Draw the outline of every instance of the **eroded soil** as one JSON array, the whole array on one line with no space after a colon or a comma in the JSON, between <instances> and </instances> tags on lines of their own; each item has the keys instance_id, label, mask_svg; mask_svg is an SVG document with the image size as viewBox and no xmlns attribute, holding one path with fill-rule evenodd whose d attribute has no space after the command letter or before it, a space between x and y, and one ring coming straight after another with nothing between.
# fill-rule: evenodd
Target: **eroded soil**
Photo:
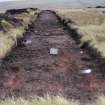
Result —
<instances>
[{"instance_id":1,"label":"eroded soil","mask_svg":"<svg viewBox=\"0 0 105 105\"><path fill-rule=\"evenodd\" d=\"M102 77L101 73L98 71L102 70L92 61L92 58L79 48L75 42L70 36L70 33L67 32L67 30L64 30L64 26L60 23L56 15L49 11L42 11L37 19L30 27L27 31L24 39L20 41L17 47L13 50L9 56L4 59L1 65L0 70L0 98L4 98L8 96L19 96L28 97L38 95L38 96L42 96L48 93L48 94L55 95L62 95L69 98L74 98L82 100L80 101L85 101L89 100L94 99L94 95L99 92L103 92L105 89L105 81ZM60 51L58 51L58 55L50 55L50 48L56 48ZM89 74L82 74L81 71L87 69L91 69L93 71Z\"/></svg>"}]
</instances>

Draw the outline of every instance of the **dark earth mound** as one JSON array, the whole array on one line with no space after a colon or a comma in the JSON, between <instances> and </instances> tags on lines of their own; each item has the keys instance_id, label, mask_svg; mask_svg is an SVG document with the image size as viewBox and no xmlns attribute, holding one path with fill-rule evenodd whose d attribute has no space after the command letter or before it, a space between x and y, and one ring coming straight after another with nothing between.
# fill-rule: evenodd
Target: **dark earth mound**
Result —
<instances>
[{"instance_id":1,"label":"dark earth mound","mask_svg":"<svg viewBox=\"0 0 105 105\"><path fill-rule=\"evenodd\" d=\"M30 27L27 31L25 35L25 37L11 53L9 56L4 59L1 65L0 70L0 97L3 98L10 96L23 97L28 97L37 95L39 96L43 96L48 93L48 94L55 95L62 95L68 98L73 98L81 100L83 102L94 99L95 97L94 95L99 92L104 92L105 90L105 81L102 77L101 73L100 72L101 68L100 68L93 62L92 58L81 49L78 47L74 40L70 37L72 35L66 30L64 30L64 26L60 23L56 15L50 11L42 11L39 15L37 19ZM50 48L57 48L58 50L58 55L50 55ZM91 69L92 71L91 73L87 74L82 74L81 71L87 69Z\"/></svg>"},{"instance_id":2,"label":"dark earth mound","mask_svg":"<svg viewBox=\"0 0 105 105\"><path fill-rule=\"evenodd\" d=\"M16 17L19 13L19 15L22 14L20 15L27 13L29 13L31 11L37 11L37 8L27 8L23 9L16 9L8 10L4 13L1 13L0 16L0 31L4 31L5 33L5 28L7 28L5 23L5 27L3 23L2 25L2 21L4 21L10 24L15 27L18 27L23 25L23 20Z\"/></svg>"},{"instance_id":3,"label":"dark earth mound","mask_svg":"<svg viewBox=\"0 0 105 105\"><path fill-rule=\"evenodd\" d=\"M5 32L6 30L4 29L8 27L8 24L13 25L11 26L17 27L22 26L23 20L22 19L18 19L13 16L10 16L6 14L0 14L0 31L1 31ZM5 23L3 23L4 20Z\"/></svg>"},{"instance_id":4,"label":"dark earth mound","mask_svg":"<svg viewBox=\"0 0 105 105\"><path fill-rule=\"evenodd\" d=\"M30 9L36 11L38 9L36 8L26 8L22 9L14 9L8 10L7 9L6 14L17 15L15 14L20 14L26 12L28 13L29 11L28 10Z\"/></svg>"}]
</instances>

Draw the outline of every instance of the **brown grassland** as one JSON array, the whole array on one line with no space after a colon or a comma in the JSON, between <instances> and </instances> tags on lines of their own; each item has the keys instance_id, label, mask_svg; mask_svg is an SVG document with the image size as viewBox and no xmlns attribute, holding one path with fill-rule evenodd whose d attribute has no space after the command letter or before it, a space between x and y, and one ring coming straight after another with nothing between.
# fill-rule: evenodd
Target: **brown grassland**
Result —
<instances>
[{"instance_id":1,"label":"brown grassland","mask_svg":"<svg viewBox=\"0 0 105 105\"><path fill-rule=\"evenodd\" d=\"M37 10L29 9L26 10L26 11L16 14L12 14L12 15L8 13L1 13L0 16L1 20L0 18L0 59L4 58L13 47L14 46L17 44L17 39L21 38L22 36L23 38L23 33L25 33L25 31L28 27L29 23L30 25L34 18L37 16Z\"/></svg>"},{"instance_id":2,"label":"brown grassland","mask_svg":"<svg viewBox=\"0 0 105 105\"><path fill-rule=\"evenodd\" d=\"M97 49L97 53L98 51L104 59L105 57L105 47L104 49L105 45L105 9L67 9L63 10L57 10L57 12L62 19L67 19L67 20L69 19L73 21L74 22L73 24L69 23L67 24L71 27L78 30L76 31L82 36L80 40L81 41L81 45L82 45L86 42L89 42L89 45L93 48Z\"/></svg>"},{"instance_id":3,"label":"brown grassland","mask_svg":"<svg viewBox=\"0 0 105 105\"><path fill-rule=\"evenodd\" d=\"M15 99L15 98L3 100L4 101L0 101L0 105L80 105L80 102L77 100L70 99L72 100L64 98L60 96L53 96L55 97L51 96L48 95L43 98L41 97L36 97L28 100L21 98ZM84 105L105 105L105 96L101 95L103 96L100 96L96 99L98 100L96 100L92 103L88 103Z\"/></svg>"}]
</instances>

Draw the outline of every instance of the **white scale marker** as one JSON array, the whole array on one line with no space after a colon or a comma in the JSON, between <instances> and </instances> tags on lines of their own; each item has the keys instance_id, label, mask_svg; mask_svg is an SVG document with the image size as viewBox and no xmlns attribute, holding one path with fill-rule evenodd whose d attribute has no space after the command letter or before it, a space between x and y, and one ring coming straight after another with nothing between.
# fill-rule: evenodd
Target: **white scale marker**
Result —
<instances>
[{"instance_id":1,"label":"white scale marker","mask_svg":"<svg viewBox=\"0 0 105 105\"><path fill-rule=\"evenodd\" d=\"M53 55L58 55L58 49L56 48L50 48L50 54Z\"/></svg>"},{"instance_id":2,"label":"white scale marker","mask_svg":"<svg viewBox=\"0 0 105 105\"><path fill-rule=\"evenodd\" d=\"M87 69L85 70L81 70L81 73L85 74L89 74L93 71L91 69Z\"/></svg>"}]
</instances>

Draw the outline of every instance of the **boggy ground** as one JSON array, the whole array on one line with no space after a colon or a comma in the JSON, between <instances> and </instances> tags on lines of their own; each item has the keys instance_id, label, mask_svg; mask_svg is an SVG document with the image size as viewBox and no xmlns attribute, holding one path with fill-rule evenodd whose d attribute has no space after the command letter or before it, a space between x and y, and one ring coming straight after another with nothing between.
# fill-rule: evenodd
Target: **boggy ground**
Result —
<instances>
[{"instance_id":1,"label":"boggy ground","mask_svg":"<svg viewBox=\"0 0 105 105\"><path fill-rule=\"evenodd\" d=\"M105 89L105 82L100 72L101 68L99 68L85 52L81 53L82 49L80 49L71 37L67 30L64 30L64 26L60 23L56 15L50 11L42 11L39 15L37 19L30 27L27 31L23 40L19 41L18 46L11 52L9 56L4 59L1 65L0 70L0 97L3 98L10 96L19 96L28 97L38 95L38 96L42 96L48 93L48 94L53 95L62 95L69 98L74 98L79 99L84 102L88 100L94 99L94 95L99 92L103 92ZM50 52L50 48L56 48L60 49L58 55L50 55L49 50ZM92 73L88 74L82 74L81 71L86 69L92 69Z\"/></svg>"}]
</instances>

